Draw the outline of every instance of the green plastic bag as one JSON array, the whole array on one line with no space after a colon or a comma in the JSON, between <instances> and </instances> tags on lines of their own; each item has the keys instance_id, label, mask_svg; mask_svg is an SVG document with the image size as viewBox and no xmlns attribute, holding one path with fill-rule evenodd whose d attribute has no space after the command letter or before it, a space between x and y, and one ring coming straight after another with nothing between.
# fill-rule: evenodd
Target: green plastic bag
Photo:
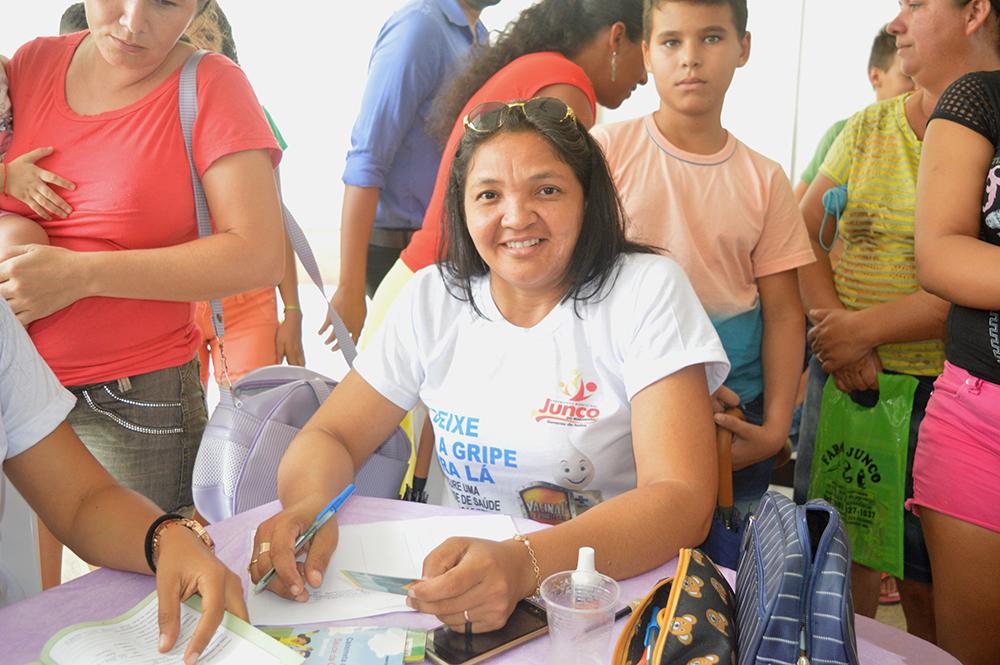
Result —
<instances>
[{"instance_id":1,"label":"green plastic bag","mask_svg":"<svg viewBox=\"0 0 1000 665\"><path fill-rule=\"evenodd\" d=\"M878 402L871 409L860 405L836 387L833 377L829 378L824 388L810 480L809 498L824 498L840 511L849 538L853 561L903 579L903 509L910 419L917 380L905 375L879 374Z\"/></svg>"}]
</instances>

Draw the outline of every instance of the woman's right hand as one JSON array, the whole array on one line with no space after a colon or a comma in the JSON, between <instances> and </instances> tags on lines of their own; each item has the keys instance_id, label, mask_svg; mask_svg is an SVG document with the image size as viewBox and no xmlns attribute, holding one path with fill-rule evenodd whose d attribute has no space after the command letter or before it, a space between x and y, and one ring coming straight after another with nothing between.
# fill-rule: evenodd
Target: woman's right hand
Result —
<instances>
[{"instance_id":1,"label":"woman's right hand","mask_svg":"<svg viewBox=\"0 0 1000 665\"><path fill-rule=\"evenodd\" d=\"M196 592L202 596L202 615L184 655L184 664L191 665L196 662L210 642L226 611L247 622L249 618L239 578L218 559L192 531L181 526L174 526L163 531L157 564L156 583L159 605L158 621L160 633L159 646L161 654L172 650L180 632L180 603Z\"/></svg>"},{"instance_id":2,"label":"woman's right hand","mask_svg":"<svg viewBox=\"0 0 1000 665\"><path fill-rule=\"evenodd\" d=\"M289 507L261 523L255 534L249 569L254 584L273 567L277 571L266 588L282 597L305 603L310 598L306 584L314 588L321 586L328 564L338 542L338 529L335 515L302 547L307 554L304 564L297 563L294 544L298 537L308 529L317 515L328 504L328 500L305 500Z\"/></svg>"},{"instance_id":3,"label":"woman's right hand","mask_svg":"<svg viewBox=\"0 0 1000 665\"><path fill-rule=\"evenodd\" d=\"M7 194L21 201L43 219L49 221L54 216L64 220L72 211L72 207L49 186L50 184L72 191L76 189L75 184L36 165L37 161L52 154L55 148L43 147L26 153L7 163L5 187Z\"/></svg>"}]
</instances>

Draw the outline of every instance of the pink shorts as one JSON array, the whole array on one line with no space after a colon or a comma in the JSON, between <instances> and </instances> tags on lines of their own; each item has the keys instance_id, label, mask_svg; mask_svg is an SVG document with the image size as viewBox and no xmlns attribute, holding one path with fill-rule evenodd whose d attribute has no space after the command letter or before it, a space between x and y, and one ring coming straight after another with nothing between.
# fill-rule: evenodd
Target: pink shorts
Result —
<instances>
[{"instance_id":1,"label":"pink shorts","mask_svg":"<svg viewBox=\"0 0 1000 665\"><path fill-rule=\"evenodd\" d=\"M275 287L267 287L222 299L225 329L225 347L230 377L234 382L243 375L257 368L277 363L276 336L278 326ZM224 380L218 342L212 326L210 305L206 302L198 302L196 308L195 319L202 333L202 341L198 348L201 365L201 383L206 386L208 379L208 366L210 356L217 384L222 384Z\"/></svg>"},{"instance_id":2,"label":"pink shorts","mask_svg":"<svg viewBox=\"0 0 1000 665\"><path fill-rule=\"evenodd\" d=\"M919 433L913 471L914 497L907 504L915 509L921 506L992 531L1000 533L1000 386L973 376L959 367L946 362L944 372L936 381Z\"/></svg>"}]
</instances>

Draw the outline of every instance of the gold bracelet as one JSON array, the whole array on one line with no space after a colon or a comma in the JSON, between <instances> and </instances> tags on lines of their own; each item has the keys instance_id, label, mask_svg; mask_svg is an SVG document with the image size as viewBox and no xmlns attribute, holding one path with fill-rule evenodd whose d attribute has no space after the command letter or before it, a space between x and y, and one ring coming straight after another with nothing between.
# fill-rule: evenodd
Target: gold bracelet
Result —
<instances>
[{"instance_id":1,"label":"gold bracelet","mask_svg":"<svg viewBox=\"0 0 1000 665\"><path fill-rule=\"evenodd\" d=\"M206 546L213 554L215 550L214 541L200 523L192 519L180 517L174 514L170 514L155 523L148 536L149 546L147 550L147 561L155 574L156 570L155 565L158 559L160 542L163 531L172 525L181 525L192 531Z\"/></svg>"},{"instance_id":2,"label":"gold bracelet","mask_svg":"<svg viewBox=\"0 0 1000 665\"><path fill-rule=\"evenodd\" d=\"M522 534L518 534L513 537L515 541L523 543L529 554L531 561L536 582L535 595L540 596L541 594L540 587L541 583L540 568L536 556L528 538Z\"/></svg>"},{"instance_id":3,"label":"gold bracelet","mask_svg":"<svg viewBox=\"0 0 1000 665\"><path fill-rule=\"evenodd\" d=\"M299 305L286 305L284 306L284 310L285 312L292 311L296 311L300 312L302 311Z\"/></svg>"}]
</instances>

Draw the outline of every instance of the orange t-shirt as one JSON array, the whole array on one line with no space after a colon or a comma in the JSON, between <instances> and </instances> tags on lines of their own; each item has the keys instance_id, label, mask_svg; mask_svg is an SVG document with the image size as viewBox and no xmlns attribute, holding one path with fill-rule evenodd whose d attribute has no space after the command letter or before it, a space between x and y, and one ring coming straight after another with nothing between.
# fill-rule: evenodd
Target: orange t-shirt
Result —
<instances>
[{"instance_id":1,"label":"orange t-shirt","mask_svg":"<svg viewBox=\"0 0 1000 665\"><path fill-rule=\"evenodd\" d=\"M408 246L400 255L400 259L414 272L437 262L439 243L445 216L444 201L451 165L464 129L463 121L468 112L480 104L493 101L506 102L534 97L541 90L552 85L567 84L577 87L586 95L590 102L592 115L596 116L596 96L591 81L580 67L561 54L552 52L542 52L525 55L511 62L491 77L472 97L465 105L450 134L440 165L432 196L424 217L422 227L413 236Z\"/></svg>"},{"instance_id":2,"label":"orange t-shirt","mask_svg":"<svg viewBox=\"0 0 1000 665\"><path fill-rule=\"evenodd\" d=\"M65 75L75 50L89 32L36 39L19 49L7 67L16 126L8 160L40 146L54 146L55 152L38 164L78 185L75 191L56 190L74 209L67 219L42 220L13 197L0 197L0 209L30 217L45 229L52 245L80 252L156 248L186 243L198 237L190 173L178 113L179 70L144 98L123 108L87 117L72 111L65 98ZM64 385L92 384L177 366L193 359L199 338L192 303L95 297L83 299L30 325L29 332L36 347ZM223 56L209 55L200 63L198 75L199 111L193 137L195 165L200 176L219 158L242 150L267 149L276 166L281 154L259 104L242 70Z\"/></svg>"}]
</instances>

